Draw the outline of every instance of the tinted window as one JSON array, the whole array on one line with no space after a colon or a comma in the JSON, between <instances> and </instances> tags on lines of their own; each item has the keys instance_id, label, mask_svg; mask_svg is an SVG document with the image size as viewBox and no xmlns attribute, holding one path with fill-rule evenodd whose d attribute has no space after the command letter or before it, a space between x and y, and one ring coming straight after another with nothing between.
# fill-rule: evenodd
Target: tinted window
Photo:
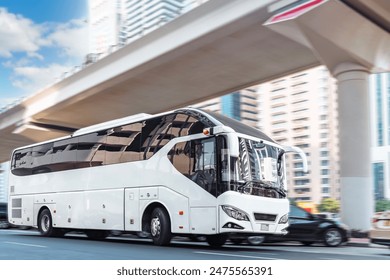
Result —
<instances>
[{"instance_id":1,"label":"tinted window","mask_svg":"<svg viewBox=\"0 0 390 280\"><path fill-rule=\"evenodd\" d=\"M105 164L110 164L137 161L141 159L141 134L143 123L139 122L139 123L130 124L117 127L108 131L107 139L106 144L106 153Z\"/></svg>"},{"instance_id":2,"label":"tinted window","mask_svg":"<svg viewBox=\"0 0 390 280\"><path fill-rule=\"evenodd\" d=\"M189 142L184 142L176 144L170 152L170 159L172 163L177 170L184 175L188 177L190 176L190 171L191 149L191 143Z\"/></svg>"},{"instance_id":3,"label":"tinted window","mask_svg":"<svg viewBox=\"0 0 390 280\"><path fill-rule=\"evenodd\" d=\"M310 217L310 214L303 209L300 208L293 205L290 205L290 211L289 216L292 217L306 219Z\"/></svg>"},{"instance_id":4,"label":"tinted window","mask_svg":"<svg viewBox=\"0 0 390 280\"><path fill-rule=\"evenodd\" d=\"M82 168L87 167L98 166L103 165L105 158L105 152L104 148L106 141L106 131L99 132L91 133L90 134L79 136L78 139L77 151L76 160L77 161L76 168Z\"/></svg>"},{"instance_id":5,"label":"tinted window","mask_svg":"<svg viewBox=\"0 0 390 280\"><path fill-rule=\"evenodd\" d=\"M175 116L175 114L171 114L164 116L155 118L148 120L146 120L144 126L142 130L142 137L141 144L142 142L141 150L143 153L143 159L148 159L160 150L164 145L170 141L173 137L171 133L171 126Z\"/></svg>"},{"instance_id":6,"label":"tinted window","mask_svg":"<svg viewBox=\"0 0 390 280\"><path fill-rule=\"evenodd\" d=\"M58 171L67 170L75 168L78 139L79 138L75 137L69 139L57 141L53 143L53 149L51 169L53 171Z\"/></svg>"},{"instance_id":7,"label":"tinted window","mask_svg":"<svg viewBox=\"0 0 390 280\"><path fill-rule=\"evenodd\" d=\"M25 175L30 175L32 171L31 164L32 166L32 158L31 153L32 155L32 150L31 148L27 148L25 149L19 150L15 152L13 156L11 165L12 171L13 174L22 176Z\"/></svg>"},{"instance_id":8,"label":"tinted window","mask_svg":"<svg viewBox=\"0 0 390 280\"><path fill-rule=\"evenodd\" d=\"M186 176L207 191L216 196L217 192L217 181L215 143L215 138L208 138L210 139L196 140L176 144L170 152L169 156L172 163L179 172Z\"/></svg>"},{"instance_id":9,"label":"tinted window","mask_svg":"<svg viewBox=\"0 0 390 280\"><path fill-rule=\"evenodd\" d=\"M191 116L184 113L174 113L167 115L158 117L141 122L120 126L107 130L74 137L21 150L15 152L12 161L12 173L16 175L26 175L88 167L127 162L149 159L163 147L173 138L194 134L201 133L206 126L203 122L198 119L203 117L201 115ZM178 147L179 150L186 149L185 156L190 157L189 143L188 147ZM189 159L186 174L190 175L194 167L190 167ZM183 165L178 163L178 167ZM180 172L185 172L182 168ZM194 161L194 157L190 160Z\"/></svg>"},{"instance_id":10,"label":"tinted window","mask_svg":"<svg viewBox=\"0 0 390 280\"><path fill-rule=\"evenodd\" d=\"M49 143L41 145L32 148L32 161L31 165L33 169L32 170L32 174L37 174L41 173L50 172L51 171L50 166L52 162L53 147L53 143Z\"/></svg>"},{"instance_id":11,"label":"tinted window","mask_svg":"<svg viewBox=\"0 0 390 280\"><path fill-rule=\"evenodd\" d=\"M174 118L172 124L172 128L171 132L173 135L173 137L178 137L190 135L200 133L202 133L204 128L206 127L202 122L192 116L186 115L187 114L178 113Z\"/></svg>"}]
</instances>

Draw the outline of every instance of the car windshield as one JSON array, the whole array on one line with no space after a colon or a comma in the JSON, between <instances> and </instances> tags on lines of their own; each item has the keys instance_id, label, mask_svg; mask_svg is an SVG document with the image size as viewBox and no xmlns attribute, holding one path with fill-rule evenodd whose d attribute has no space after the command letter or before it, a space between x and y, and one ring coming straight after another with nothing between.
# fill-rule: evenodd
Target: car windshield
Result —
<instances>
[{"instance_id":1,"label":"car windshield","mask_svg":"<svg viewBox=\"0 0 390 280\"><path fill-rule=\"evenodd\" d=\"M239 140L239 156L234 165L232 185L232 189L238 191L250 194L263 196L276 197L285 197L284 185L285 185L283 150L275 146L252 140L241 138Z\"/></svg>"}]
</instances>

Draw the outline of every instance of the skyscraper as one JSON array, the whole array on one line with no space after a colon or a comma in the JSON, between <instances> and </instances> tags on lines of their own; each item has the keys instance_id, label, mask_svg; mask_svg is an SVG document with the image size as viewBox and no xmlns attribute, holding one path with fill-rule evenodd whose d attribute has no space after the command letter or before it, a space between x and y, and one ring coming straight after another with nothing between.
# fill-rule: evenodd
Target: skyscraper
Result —
<instances>
[{"instance_id":1,"label":"skyscraper","mask_svg":"<svg viewBox=\"0 0 390 280\"><path fill-rule=\"evenodd\" d=\"M243 122L244 123L253 127L257 127L258 121L257 94L257 86L254 86L220 97L196 104L194 107L201 109L207 110L220 113L229 117Z\"/></svg>"},{"instance_id":2,"label":"skyscraper","mask_svg":"<svg viewBox=\"0 0 390 280\"><path fill-rule=\"evenodd\" d=\"M160 27L173 19L203 3L209 0L114 0L88 0L89 20L89 54L106 54L120 46L135 40Z\"/></svg>"},{"instance_id":3,"label":"skyscraper","mask_svg":"<svg viewBox=\"0 0 390 280\"><path fill-rule=\"evenodd\" d=\"M132 41L158 28L177 17L183 13L187 3L187 0L160 0L156 1L144 0L123 0L123 9L125 17L123 24L124 24L127 41Z\"/></svg>"},{"instance_id":4,"label":"skyscraper","mask_svg":"<svg viewBox=\"0 0 390 280\"><path fill-rule=\"evenodd\" d=\"M259 85L259 102L260 114L259 127L278 142L287 145L299 146L306 153L309 164L309 174L302 173L302 161L298 155L289 155L287 161L289 196L297 201L319 204L322 199L328 197L339 199L340 194L339 185L339 169L337 115L337 97L335 80L331 76L325 67L321 66L305 71L300 72Z\"/></svg>"},{"instance_id":5,"label":"skyscraper","mask_svg":"<svg viewBox=\"0 0 390 280\"><path fill-rule=\"evenodd\" d=\"M0 165L0 202L5 202L7 201L7 197L8 179L7 172L9 163L3 163L1 164Z\"/></svg>"},{"instance_id":6,"label":"skyscraper","mask_svg":"<svg viewBox=\"0 0 390 280\"><path fill-rule=\"evenodd\" d=\"M123 24L124 20L123 7L123 0L88 0L88 7L89 17L88 21L89 25L89 53L94 54L105 53L109 52L109 49L119 44L124 43Z\"/></svg>"},{"instance_id":7,"label":"skyscraper","mask_svg":"<svg viewBox=\"0 0 390 280\"><path fill-rule=\"evenodd\" d=\"M383 73L381 74L376 74L371 76L370 87L371 118L372 152L372 170L375 200L390 199L390 73Z\"/></svg>"}]
</instances>

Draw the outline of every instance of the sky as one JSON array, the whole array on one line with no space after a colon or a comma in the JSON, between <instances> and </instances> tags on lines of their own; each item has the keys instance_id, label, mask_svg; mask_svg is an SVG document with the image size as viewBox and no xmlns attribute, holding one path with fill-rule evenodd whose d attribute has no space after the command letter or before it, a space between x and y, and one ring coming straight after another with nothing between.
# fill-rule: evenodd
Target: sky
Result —
<instances>
[{"instance_id":1,"label":"sky","mask_svg":"<svg viewBox=\"0 0 390 280\"><path fill-rule=\"evenodd\" d=\"M0 108L23 97L34 93L51 84L64 73L76 66L81 65L88 50L87 0L0 0Z\"/></svg>"}]
</instances>

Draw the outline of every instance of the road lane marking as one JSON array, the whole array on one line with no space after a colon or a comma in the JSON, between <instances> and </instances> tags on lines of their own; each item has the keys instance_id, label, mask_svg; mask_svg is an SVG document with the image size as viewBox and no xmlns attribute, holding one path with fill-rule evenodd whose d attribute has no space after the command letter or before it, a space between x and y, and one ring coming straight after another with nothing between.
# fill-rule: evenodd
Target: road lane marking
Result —
<instances>
[{"instance_id":1,"label":"road lane marking","mask_svg":"<svg viewBox=\"0 0 390 280\"><path fill-rule=\"evenodd\" d=\"M229 254L225 253L210 252L198 251L194 251L194 253L199 254L217 255L223 256L234 257L248 258L259 259L276 260L284 260L282 259L277 258L259 257L247 255Z\"/></svg>"},{"instance_id":2,"label":"road lane marking","mask_svg":"<svg viewBox=\"0 0 390 280\"><path fill-rule=\"evenodd\" d=\"M47 248L47 246L38 245L32 244L21 243L15 242L9 242L5 241L4 243L15 245L28 246L32 247Z\"/></svg>"}]
</instances>

